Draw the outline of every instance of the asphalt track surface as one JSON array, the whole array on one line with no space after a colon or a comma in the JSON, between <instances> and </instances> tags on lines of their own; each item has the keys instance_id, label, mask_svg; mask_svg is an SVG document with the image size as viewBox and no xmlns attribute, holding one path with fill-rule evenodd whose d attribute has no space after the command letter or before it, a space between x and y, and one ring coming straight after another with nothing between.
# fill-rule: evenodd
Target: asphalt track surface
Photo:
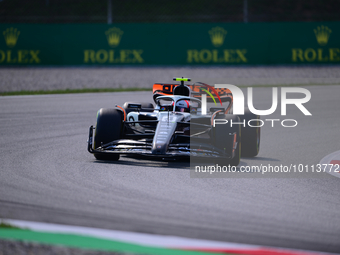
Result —
<instances>
[{"instance_id":1,"label":"asphalt track surface","mask_svg":"<svg viewBox=\"0 0 340 255\"><path fill-rule=\"evenodd\" d=\"M268 175L263 178L191 178L187 162L165 162L138 160L124 157L117 163L96 160L86 151L88 127L94 123L98 108L110 108L117 104L121 105L126 101L151 101L151 93L147 92L118 93L0 97L1 145L0 198L0 218L8 218L75 225L214 240L340 253L340 179L326 173L319 173L312 175L294 175L289 178ZM258 157L241 159L241 165L254 165L267 164L278 165L301 164L315 165L326 155L339 150L340 106L340 86L309 86L313 99L304 105L314 116L304 116L294 105L287 108L287 116L280 116L280 108L270 117L280 119L296 119L299 124L294 128L285 128L278 125L273 128L266 124L262 130L261 150ZM270 88L255 88L255 107L265 109L271 106Z\"/></svg>"}]
</instances>

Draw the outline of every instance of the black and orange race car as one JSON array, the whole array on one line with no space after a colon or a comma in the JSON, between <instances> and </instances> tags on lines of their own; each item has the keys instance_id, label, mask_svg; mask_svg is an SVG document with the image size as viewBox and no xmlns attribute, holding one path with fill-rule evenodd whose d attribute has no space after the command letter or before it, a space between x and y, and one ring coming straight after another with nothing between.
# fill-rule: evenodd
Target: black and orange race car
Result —
<instances>
[{"instance_id":1,"label":"black and orange race car","mask_svg":"<svg viewBox=\"0 0 340 255\"><path fill-rule=\"evenodd\" d=\"M241 121L251 119L256 121L260 117L248 112L241 116L231 114L233 102L233 95L229 89L217 89L205 83L199 83L189 84L190 78L173 78L177 83L154 83L153 88L153 95L154 103L141 103L127 102L122 106L111 109L100 109L97 114L97 121L96 126L91 126L89 130L88 151L94 155L97 160L118 160L121 155L134 155L160 158L165 160L170 159L197 157L220 160L227 164L235 166L239 164L241 155L246 156L255 156L259 153L260 137L260 127L250 127L239 125L229 125L229 123L241 123ZM214 103L212 107L208 108L205 102Z\"/></svg>"}]
</instances>

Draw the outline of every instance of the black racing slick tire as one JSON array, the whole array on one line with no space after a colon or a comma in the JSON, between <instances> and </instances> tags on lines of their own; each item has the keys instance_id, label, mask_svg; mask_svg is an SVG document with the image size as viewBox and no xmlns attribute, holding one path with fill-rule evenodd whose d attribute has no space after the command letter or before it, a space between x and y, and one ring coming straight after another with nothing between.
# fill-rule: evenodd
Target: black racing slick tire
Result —
<instances>
[{"instance_id":1,"label":"black racing slick tire","mask_svg":"<svg viewBox=\"0 0 340 255\"><path fill-rule=\"evenodd\" d=\"M233 124L234 123L240 122L239 117L235 115L231 115L227 114L228 115L222 115L215 117L219 119L224 119L229 122L226 124L221 124L215 125L214 130L214 145L218 148L226 151L230 155L234 156L230 159L225 159L217 160L216 162L225 166L238 166L240 162L241 154L241 125L233 125L231 128L229 124L232 119ZM236 148L233 148L234 138L236 138ZM235 134L235 137L229 134Z\"/></svg>"},{"instance_id":2,"label":"black racing slick tire","mask_svg":"<svg viewBox=\"0 0 340 255\"><path fill-rule=\"evenodd\" d=\"M123 119L123 115L122 111L115 109L105 109L103 108L98 111L97 117L97 121L95 129L94 144L94 149L96 149L102 145L120 139ZM95 153L94 155L96 159L101 160L108 160L115 161L119 160L120 155L112 153L108 154L101 154Z\"/></svg>"},{"instance_id":3,"label":"black racing slick tire","mask_svg":"<svg viewBox=\"0 0 340 255\"><path fill-rule=\"evenodd\" d=\"M261 127L259 126L261 125L260 120L260 116L252 113L248 110L250 109L245 108L245 113L243 116L239 116L241 120L241 122L245 121L245 128L243 125L241 129L242 135L242 145L241 156L244 157L254 157L258 155L260 148ZM250 124L251 126L247 125Z\"/></svg>"}]
</instances>

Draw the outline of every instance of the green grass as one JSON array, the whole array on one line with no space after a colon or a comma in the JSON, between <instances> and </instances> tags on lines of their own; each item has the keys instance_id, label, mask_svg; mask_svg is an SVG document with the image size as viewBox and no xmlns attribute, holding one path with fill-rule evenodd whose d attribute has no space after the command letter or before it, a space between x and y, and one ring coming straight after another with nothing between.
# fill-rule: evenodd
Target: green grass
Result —
<instances>
[{"instance_id":1,"label":"green grass","mask_svg":"<svg viewBox=\"0 0 340 255\"><path fill-rule=\"evenodd\" d=\"M9 224L2 221L0 223L0 229L20 229L20 228Z\"/></svg>"},{"instance_id":2,"label":"green grass","mask_svg":"<svg viewBox=\"0 0 340 255\"><path fill-rule=\"evenodd\" d=\"M25 90L19 91L4 92L0 92L0 96L5 96L24 95L37 95L58 94L64 94L85 93L89 93L110 92L119 92L140 91L152 91L152 88L91 88L86 88L84 89L75 89L55 90L47 90L29 91Z\"/></svg>"}]
</instances>

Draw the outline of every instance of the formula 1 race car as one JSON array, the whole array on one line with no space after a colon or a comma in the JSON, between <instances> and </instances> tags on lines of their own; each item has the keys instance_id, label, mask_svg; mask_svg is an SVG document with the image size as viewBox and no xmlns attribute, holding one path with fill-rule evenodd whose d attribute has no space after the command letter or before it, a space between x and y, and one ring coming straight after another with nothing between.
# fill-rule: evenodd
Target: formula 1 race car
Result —
<instances>
[{"instance_id":1,"label":"formula 1 race car","mask_svg":"<svg viewBox=\"0 0 340 255\"><path fill-rule=\"evenodd\" d=\"M243 116L232 115L233 95L229 89L218 89L204 83L185 84L190 78L173 78L181 83L171 83L167 84L157 83L153 85L153 97L155 106L151 103L140 103L126 102L123 107L117 106L113 109L100 109L97 114L97 122L95 127L91 126L89 130L88 151L93 154L97 160L110 160L117 161L121 154L154 157L166 160L195 157L220 160L225 164L236 166L240 163L240 156L253 157L259 153L260 137L260 124L253 123L259 120L259 116L253 114L247 110ZM208 102L215 103L207 112L207 103L203 103L202 97ZM226 107L216 107L217 98L222 106L222 101ZM244 125L250 120L252 120L252 127ZM232 125L228 123L239 123Z\"/></svg>"}]
</instances>

